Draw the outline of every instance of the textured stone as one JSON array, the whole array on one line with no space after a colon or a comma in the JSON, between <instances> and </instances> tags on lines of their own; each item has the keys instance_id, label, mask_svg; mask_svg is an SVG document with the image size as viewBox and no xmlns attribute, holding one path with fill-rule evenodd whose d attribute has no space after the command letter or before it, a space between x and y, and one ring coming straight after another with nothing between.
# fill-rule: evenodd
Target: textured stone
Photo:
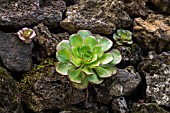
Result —
<instances>
[{"instance_id":1,"label":"textured stone","mask_svg":"<svg viewBox=\"0 0 170 113\"><path fill-rule=\"evenodd\" d=\"M66 9L66 5L64 1L60 0L54 1L56 0L52 0L47 2L41 2L41 0L10 0L10 1L3 2L5 1L0 1L0 26L9 26L15 28L21 27L28 26L35 24L37 24L41 22L51 27L57 27L59 22L62 20L62 14L65 10Z\"/></svg>"},{"instance_id":2,"label":"textured stone","mask_svg":"<svg viewBox=\"0 0 170 113\"><path fill-rule=\"evenodd\" d=\"M168 0L148 0L149 4L152 6L152 10L153 10L158 13L169 14L170 14L170 1Z\"/></svg>"},{"instance_id":3,"label":"textured stone","mask_svg":"<svg viewBox=\"0 0 170 113\"><path fill-rule=\"evenodd\" d=\"M50 59L45 61L37 67L36 67L31 71L29 73L25 74L25 77L20 84L22 93L22 99L30 109L37 113L46 113L43 111L48 110L56 110L73 104L77 104L85 100L86 98L84 93L83 90L73 88L67 77L67 76L60 75L55 72L55 64L54 60Z\"/></svg>"},{"instance_id":4,"label":"textured stone","mask_svg":"<svg viewBox=\"0 0 170 113\"><path fill-rule=\"evenodd\" d=\"M0 68L0 113L24 113L22 109L21 101L20 96L19 90L17 84L17 83L9 74L6 70L1 67Z\"/></svg>"},{"instance_id":5,"label":"textured stone","mask_svg":"<svg viewBox=\"0 0 170 113\"><path fill-rule=\"evenodd\" d=\"M107 107L103 106L99 107L101 108L95 109L83 109L85 110L81 109L80 109L72 107L68 107L63 110L62 110L58 113L109 113L109 111Z\"/></svg>"},{"instance_id":6,"label":"textured stone","mask_svg":"<svg viewBox=\"0 0 170 113\"><path fill-rule=\"evenodd\" d=\"M131 111L133 113L169 113L169 112L164 110L163 108L159 107L159 105L155 103L144 103L140 104L138 103L134 103L134 104Z\"/></svg>"},{"instance_id":7,"label":"textured stone","mask_svg":"<svg viewBox=\"0 0 170 113\"><path fill-rule=\"evenodd\" d=\"M133 65L135 67L141 59L140 57L143 55L142 49L136 44L133 44L129 46L118 46L117 49L121 52L122 58L121 63L121 67L123 65L127 66L128 65Z\"/></svg>"},{"instance_id":8,"label":"textured stone","mask_svg":"<svg viewBox=\"0 0 170 113\"><path fill-rule=\"evenodd\" d=\"M0 32L0 57L2 61L4 66L13 71L26 71L30 70L32 63L31 55L32 51L33 43L25 44L27 43L25 43L21 40L19 38L16 34L10 33L6 33Z\"/></svg>"},{"instance_id":9,"label":"textured stone","mask_svg":"<svg viewBox=\"0 0 170 113\"><path fill-rule=\"evenodd\" d=\"M36 35L35 45L33 50L33 54L35 55L33 55L36 60L41 62L42 61L49 56L53 54L54 54L57 45L61 40L68 39L69 35L69 34L65 32L65 33L54 34L50 33L50 32L47 26L42 25L44 24L40 24L34 27L34 32L35 30L37 37Z\"/></svg>"},{"instance_id":10,"label":"textured stone","mask_svg":"<svg viewBox=\"0 0 170 113\"><path fill-rule=\"evenodd\" d=\"M81 0L80 3L72 6L68 7L66 14L67 18L60 22L61 27L62 27L72 33L77 31L81 29L86 29L92 31L93 33L112 34L116 29L117 28L124 28L128 27L132 25L132 20L129 16L124 10L124 4L122 1L118 0Z\"/></svg>"},{"instance_id":11,"label":"textured stone","mask_svg":"<svg viewBox=\"0 0 170 113\"><path fill-rule=\"evenodd\" d=\"M96 88L97 92L97 95L96 100L102 103L107 104L108 104L113 97L125 96L129 96L137 87L140 83L141 82L141 78L138 74L133 68L133 67L130 66L125 69L118 69L117 74L113 75L111 78L107 79L101 84L99 88Z\"/></svg>"},{"instance_id":12,"label":"textured stone","mask_svg":"<svg viewBox=\"0 0 170 113\"><path fill-rule=\"evenodd\" d=\"M124 97L121 97L113 99L112 103L112 107L113 113L128 113L129 110L125 99Z\"/></svg>"},{"instance_id":13,"label":"textured stone","mask_svg":"<svg viewBox=\"0 0 170 113\"><path fill-rule=\"evenodd\" d=\"M134 68L131 66L130 66L125 69L118 69L118 71L114 78L112 83L110 87L110 95L115 96L127 96L131 94L140 83L141 81L141 77L137 74L139 73L135 72Z\"/></svg>"},{"instance_id":14,"label":"textured stone","mask_svg":"<svg viewBox=\"0 0 170 113\"><path fill-rule=\"evenodd\" d=\"M167 45L170 45L170 16L165 16L157 14L158 15L152 14L151 15L150 14L146 20L144 20L141 18L135 18L134 23L133 31L133 35L136 39L138 42L138 43L143 49L148 51L153 50L159 52L165 51L169 51L170 50L170 46Z\"/></svg>"},{"instance_id":15,"label":"textured stone","mask_svg":"<svg viewBox=\"0 0 170 113\"><path fill-rule=\"evenodd\" d=\"M164 52L159 55L155 54L155 52L149 52L149 53L148 57L143 60L140 64L138 68L139 68L140 72L144 77L145 75L147 86L146 94L147 98L147 101L152 102L156 102L161 105L164 105L170 107L170 52Z\"/></svg>"},{"instance_id":16,"label":"textured stone","mask_svg":"<svg viewBox=\"0 0 170 113\"><path fill-rule=\"evenodd\" d=\"M153 12L150 10L149 9L146 5L146 3L149 1L147 0L124 0L125 4L125 8L129 15L133 17L147 17L149 13Z\"/></svg>"}]
</instances>

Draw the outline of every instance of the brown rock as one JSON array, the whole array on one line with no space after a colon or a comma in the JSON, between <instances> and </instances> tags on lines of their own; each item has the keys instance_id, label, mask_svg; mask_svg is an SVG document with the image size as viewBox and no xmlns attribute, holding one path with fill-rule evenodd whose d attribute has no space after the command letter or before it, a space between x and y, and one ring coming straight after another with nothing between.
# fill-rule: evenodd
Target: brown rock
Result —
<instances>
[{"instance_id":1,"label":"brown rock","mask_svg":"<svg viewBox=\"0 0 170 113\"><path fill-rule=\"evenodd\" d=\"M134 23L133 31L133 35L136 39L141 47L145 50L150 51L148 50L153 50L158 52L162 52L163 50L168 51L170 50L170 47L168 46L170 43L170 16L166 16L160 15L150 14L146 20L144 20L141 18L135 18Z\"/></svg>"}]
</instances>

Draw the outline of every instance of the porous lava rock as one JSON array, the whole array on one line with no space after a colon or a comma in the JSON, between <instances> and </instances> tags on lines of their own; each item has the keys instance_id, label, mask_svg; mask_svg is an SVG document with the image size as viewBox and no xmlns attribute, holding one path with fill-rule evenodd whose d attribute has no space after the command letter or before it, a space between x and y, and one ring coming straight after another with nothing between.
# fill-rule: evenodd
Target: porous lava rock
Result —
<instances>
[{"instance_id":1,"label":"porous lava rock","mask_svg":"<svg viewBox=\"0 0 170 113\"><path fill-rule=\"evenodd\" d=\"M60 75L55 72L55 61L52 59L48 59L41 64L36 67L31 71L29 73L25 74L24 73L25 77L21 82L20 87L22 94L22 101L26 103L27 107L37 113L42 112L40 113L45 113L45 110L51 110L51 111L60 109L67 106L74 104L77 104L85 100L87 98L86 97L83 90L78 89L74 88L68 79L67 76Z\"/></svg>"},{"instance_id":2,"label":"porous lava rock","mask_svg":"<svg viewBox=\"0 0 170 113\"><path fill-rule=\"evenodd\" d=\"M20 94L18 86L18 84L11 76L4 68L0 67L0 113L24 113L22 108Z\"/></svg>"},{"instance_id":3,"label":"porous lava rock","mask_svg":"<svg viewBox=\"0 0 170 113\"><path fill-rule=\"evenodd\" d=\"M66 13L67 18L60 22L61 27L62 27L72 33L77 31L81 29L85 29L89 30L94 33L111 34L117 29L115 28L126 28L132 25L132 20L129 16L124 10L124 3L120 0L80 0L80 2L78 4L68 7Z\"/></svg>"},{"instance_id":4,"label":"porous lava rock","mask_svg":"<svg viewBox=\"0 0 170 113\"><path fill-rule=\"evenodd\" d=\"M155 102L159 104L159 105L163 105L169 107L170 107L170 52L164 52L158 55L153 51L150 51L148 57L147 57L141 62L138 68L140 73L146 78L147 87L146 94L148 103L149 102Z\"/></svg>"},{"instance_id":5,"label":"porous lava rock","mask_svg":"<svg viewBox=\"0 0 170 113\"><path fill-rule=\"evenodd\" d=\"M16 34L12 33L5 33L0 31L0 57L4 66L9 69L13 71L19 72L24 71L29 71L31 67L32 63L32 58L31 60L32 54L33 43L29 43L27 44L25 43L21 40L19 38Z\"/></svg>"},{"instance_id":6,"label":"porous lava rock","mask_svg":"<svg viewBox=\"0 0 170 113\"><path fill-rule=\"evenodd\" d=\"M135 18L134 22L133 31L133 35L136 39L138 43L144 50L149 51L153 50L157 52L168 51L170 50L170 16L165 16L158 14L151 14L146 18L148 19L144 20L143 19L139 17L140 18Z\"/></svg>"},{"instance_id":7,"label":"porous lava rock","mask_svg":"<svg viewBox=\"0 0 170 113\"><path fill-rule=\"evenodd\" d=\"M10 0L6 1L2 0L4 1L0 1L0 27L5 26L9 28L9 27L16 28L33 25L37 24L41 22L50 27L58 27L58 23L62 20L63 14L66 9L66 5L64 1L62 0L52 0L45 2L40 1L42 0Z\"/></svg>"}]
</instances>

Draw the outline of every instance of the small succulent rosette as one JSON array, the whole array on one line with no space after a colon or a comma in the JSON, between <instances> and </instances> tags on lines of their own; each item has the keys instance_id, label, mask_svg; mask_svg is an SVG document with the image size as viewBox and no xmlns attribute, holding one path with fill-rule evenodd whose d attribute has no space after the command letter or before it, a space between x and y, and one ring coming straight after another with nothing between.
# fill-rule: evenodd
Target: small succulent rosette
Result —
<instances>
[{"instance_id":1,"label":"small succulent rosette","mask_svg":"<svg viewBox=\"0 0 170 113\"><path fill-rule=\"evenodd\" d=\"M132 44L133 43L132 38L132 34L129 30L125 30L120 29L116 31L118 32L116 33L114 33L113 38L116 42L118 45L123 45L124 43L127 44Z\"/></svg>"},{"instance_id":2,"label":"small succulent rosette","mask_svg":"<svg viewBox=\"0 0 170 113\"><path fill-rule=\"evenodd\" d=\"M89 82L94 84L98 84L102 83L104 77L105 78L110 77L114 74L116 73L117 69L115 66L116 64L120 63L121 59L122 59L121 54L118 49L114 49L109 52L106 52L112 47L113 43L110 39L103 37L99 35L93 36L91 32L87 30L81 30L76 33L78 34L72 34L69 38L69 40L64 40L59 43L56 48L57 51L56 54L58 61L56 65L56 71L61 74L64 75L68 75L69 78L73 84L75 88L82 89L87 88Z\"/></svg>"},{"instance_id":3,"label":"small succulent rosette","mask_svg":"<svg viewBox=\"0 0 170 113\"><path fill-rule=\"evenodd\" d=\"M22 40L26 43L30 43L32 40L36 35L36 34L32 29L28 28L24 27L26 28L22 28L22 30L19 30L17 33L17 34L21 40Z\"/></svg>"}]
</instances>

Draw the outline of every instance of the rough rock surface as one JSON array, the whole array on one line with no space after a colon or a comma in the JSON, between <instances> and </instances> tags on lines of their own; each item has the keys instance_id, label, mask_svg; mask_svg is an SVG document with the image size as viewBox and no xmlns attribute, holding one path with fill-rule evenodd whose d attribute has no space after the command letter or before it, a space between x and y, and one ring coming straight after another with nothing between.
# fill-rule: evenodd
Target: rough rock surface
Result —
<instances>
[{"instance_id":1,"label":"rough rock surface","mask_svg":"<svg viewBox=\"0 0 170 113\"><path fill-rule=\"evenodd\" d=\"M133 113L169 113L169 112L164 110L163 108L159 107L159 105L154 103L144 103L140 104L138 103L134 103L134 104L131 111Z\"/></svg>"},{"instance_id":2,"label":"rough rock surface","mask_svg":"<svg viewBox=\"0 0 170 113\"><path fill-rule=\"evenodd\" d=\"M128 27L132 25L132 20L129 16L124 10L124 4L122 1L118 0L81 0L80 3L72 6L68 7L66 14L67 18L60 22L61 27L62 27L72 33L77 31L81 29L87 29L93 32L93 33L112 34L116 29L117 28L124 28Z\"/></svg>"},{"instance_id":3,"label":"rough rock surface","mask_svg":"<svg viewBox=\"0 0 170 113\"><path fill-rule=\"evenodd\" d=\"M146 50L149 51L149 50L153 50L157 52L162 52L164 50L168 51L170 50L170 46L167 45L170 45L170 16L165 16L157 14L158 15L152 14L151 15L150 14L146 20L144 20L141 18L135 18L133 30L133 35L136 39L141 47Z\"/></svg>"},{"instance_id":4,"label":"rough rock surface","mask_svg":"<svg viewBox=\"0 0 170 113\"><path fill-rule=\"evenodd\" d=\"M101 108L95 109L83 109L85 110L75 108L71 106L72 107L68 107L63 110L62 110L58 113L109 113L109 111L107 107L103 106L99 107Z\"/></svg>"},{"instance_id":5,"label":"rough rock surface","mask_svg":"<svg viewBox=\"0 0 170 113\"><path fill-rule=\"evenodd\" d=\"M34 31L36 32L37 36L36 35L36 40L34 40L33 56L33 59L38 62L42 62L44 60L49 56L55 53L56 47L56 46L61 40L68 39L69 35L67 32L63 33L55 34L50 33L50 32L47 26L44 26L44 24L40 24L34 27Z\"/></svg>"},{"instance_id":6,"label":"rough rock surface","mask_svg":"<svg viewBox=\"0 0 170 113\"><path fill-rule=\"evenodd\" d=\"M117 49L121 52L122 58L121 63L121 67L123 65L127 66L128 65L133 65L135 67L141 59L140 57L141 57L143 53L141 48L136 44L132 44L131 46L118 46Z\"/></svg>"},{"instance_id":7,"label":"rough rock surface","mask_svg":"<svg viewBox=\"0 0 170 113\"><path fill-rule=\"evenodd\" d=\"M170 1L168 0L148 0L151 5L152 6L154 11L158 13L170 14Z\"/></svg>"},{"instance_id":8,"label":"rough rock surface","mask_svg":"<svg viewBox=\"0 0 170 113\"><path fill-rule=\"evenodd\" d=\"M9 26L15 28L26 26L34 25L40 23L40 22L51 27L57 27L59 22L62 20L62 15L66 8L66 6L65 2L61 0L56 0L58 1L53 0L46 2L41 2L41 0L10 0L6 1L2 0L4 1L0 1L0 26Z\"/></svg>"},{"instance_id":9,"label":"rough rock surface","mask_svg":"<svg viewBox=\"0 0 170 113\"><path fill-rule=\"evenodd\" d=\"M146 95L148 100L146 101L152 102L156 102L160 105L164 105L170 107L170 52L164 52L159 55L158 55L153 52L149 52L149 53L148 57L143 60L140 64L138 68L139 68L141 74L145 76L147 85Z\"/></svg>"},{"instance_id":10,"label":"rough rock surface","mask_svg":"<svg viewBox=\"0 0 170 113\"><path fill-rule=\"evenodd\" d=\"M25 77L22 81L20 85L21 85L22 96L22 100L26 103L27 106L35 112L38 113L40 112L45 113L44 110L54 110L68 106L72 104L77 104L85 100L85 98L86 98L84 93L83 90L73 88L68 79L67 76L58 75L55 71L55 64L54 60L50 59L45 61L37 67L36 67L31 71L25 75Z\"/></svg>"},{"instance_id":11,"label":"rough rock surface","mask_svg":"<svg viewBox=\"0 0 170 113\"><path fill-rule=\"evenodd\" d=\"M97 101L100 101L101 103L105 103L105 104L109 103L109 102L112 98L113 97L125 96L129 96L135 89L140 83L141 82L141 78L138 74L133 68L134 67L129 66L129 67L126 68L128 69L118 69L117 74L112 76L111 79L107 79L104 83L103 82L98 90L97 88L97 91L98 95L97 95L100 100Z\"/></svg>"},{"instance_id":12,"label":"rough rock surface","mask_svg":"<svg viewBox=\"0 0 170 113\"><path fill-rule=\"evenodd\" d=\"M10 33L6 33L0 32L0 57L2 61L4 66L13 71L26 71L30 70L32 62L31 56L32 50L32 45L33 47L32 43L27 44L21 41L16 34Z\"/></svg>"},{"instance_id":13,"label":"rough rock surface","mask_svg":"<svg viewBox=\"0 0 170 113\"><path fill-rule=\"evenodd\" d=\"M9 74L6 70L1 67L0 68L0 113L24 113L22 109L21 101L20 96L19 90L17 84L17 83Z\"/></svg>"},{"instance_id":14,"label":"rough rock surface","mask_svg":"<svg viewBox=\"0 0 170 113\"><path fill-rule=\"evenodd\" d=\"M148 16L148 14L152 12L151 9L150 11L146 5L148 4L145 4L149 1L147 0L124 0L125 4L125 8L129 15L133 17L144 17Z\"/></svg>"},{"instance_id":15,"label":"rough rock surface","mask_svg":"<svg viewBox=\"0 0 170 113\"><path fill-rule=\"evenodd\" d=\"M129 110L125 99L124 97L121 97L113 99L112 103L112 107L113 113L128 113Z\"/></svg>"}]
</instances>

